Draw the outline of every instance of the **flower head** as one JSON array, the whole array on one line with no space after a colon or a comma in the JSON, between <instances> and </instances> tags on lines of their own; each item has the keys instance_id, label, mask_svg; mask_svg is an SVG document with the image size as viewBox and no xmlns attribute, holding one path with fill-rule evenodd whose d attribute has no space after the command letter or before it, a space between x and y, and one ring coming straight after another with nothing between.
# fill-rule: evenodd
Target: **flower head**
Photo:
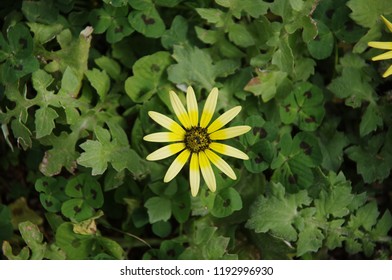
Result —
<instances>
[{"instance_id":1,"label":"flower head","mask_svg":"<svg viewBox=\"0 0 392 280\"><path fill-rule=\"evenodd\" d=\"M388 50L388 51L382 54L376 56L371 59L374 61L391 59L392 57L392 42L370 42L369 41L368 46L379 49ZM381 17L388 29L392 32L392 23L385 18L386 17L381 16ZM392 65L384 72L383 77L385 78L391 75L392 75Z\"/></svg>"},{"instance_id":2,"label":"flower head","mask_svg":"<svg viewBox=\"0 0 392 280\"><path fill-rule=\"evenodd\" d=\"M213 192L216 190L216 182L211 163L232 179L235 180L236 176L232 168L215 152L245 160L249 159L245 153L233 147L215 141L229 139L241 135L249 131L252 128L248 126L237 126L221 129L237 115L241 110L241 106L237 106L231 109L220 116L210 124L217 103L218 93L217 87L212 89L206 101L199 121L199 112L196 97L192 87L188 87L186 96L187 106L187 111L174 91L169 91L171 104L180 124L165 115L150 110L148 113L152 119L163 127L169 130L168 132L159 132L146 135L143 140L153 142L174 142L155 151L147 156L147 160L153 161L163 159L179 153L168 169L164 178L164 182L169 182L177 175L190 157L190 164L189 173L191 192L192 196L196 196L198 192L200 183L200 171L209 189Z\"/></svg>"}]
</instances>

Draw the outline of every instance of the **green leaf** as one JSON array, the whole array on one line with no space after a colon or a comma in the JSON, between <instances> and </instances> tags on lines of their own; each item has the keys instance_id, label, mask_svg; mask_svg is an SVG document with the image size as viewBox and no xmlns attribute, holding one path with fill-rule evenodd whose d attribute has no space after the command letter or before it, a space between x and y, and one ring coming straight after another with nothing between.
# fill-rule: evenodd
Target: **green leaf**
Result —
<instances>
[{"instance_id":1,"label":"green leaf","mask_svg":"<svg viewBox=\"0 0 392 280\"><path fill-rule=\"evenodd\" d=\"M87 70L87 63L89 52L90 47L91 37L92 28L88 26L83 30L82 30L77 38L73 39L71 31L68 29L64 30L58 35L56 37L61 49L57 51L53 51L45 57L47 60L51 61L45 68L48 72L52 72L61 71L65 75L67 68L71 68L74 73L76 78L73 84L74 91L72 96L76 97L79 89L80 89L84 75Z\"/></svg>"},{"instance_id":2,"label":"green leaf","mask_svg":"<svg viewBox=\"0 0 392 280\"><path fill-rule=\"evenodd\" d=\"M312 184L313 178L312 168L318 166L322 160L320 148L317 138L310 133L300 132L291 140L290 134L285 134L282 136L278 147L280 151L271 163L271 168L275 170L273 175L273 179L285 183L286 188L293 190L297 187L306 188Z\"/></svg>"},{"instance_id":3,"label":"green leaf","mask_svg":"<svg viewBox=\"0 0 392 280\"><path fill-rule=\"evenodd\" d=\"M307 46L310 53L313 57L319 60L325 59L326 58L330 56L333 50L334 44L334 40L332 32L329 29L322 21L317 21L316 25L318 30L318 33L314 40L308 42Z\"/></svg>"},{"instance_id":4,"label":"green leaf","mask_svg":"<svg viewBox=\"0 0 392 280\"><path fill-rule=\"evenodd\" d=\"M353 12L349 15L359 24L365 27L371 28L380 18L380 15L392 13L392 7L388 0L374 0L370 6L368 0L351 0L347 2L347 5Z\"/></svg>"},{"instance_id":5,"label":"green leaf","mask_svg":"<svg viewBox=\"0 0 392 280\"><path fill-rule=\"evenodd\" d=\"M46 243L42 243L43 241L43 235L40 231L37 225L34 224L29 221L27 221L19 224L19 230L23 239L31 250L31 255L30 259L33 260L42 260L44 257L46 249Z\"/></svg>"},{"instance_id":6,"label":"green leaf","mask_svg":"<svg viewBox=\"0 0 392 280\"><path fill-rule=\"evenodd\" d=\"M387 210L383 213L385 214L381 217L377 223L377 224L374 229L373 234L377 236L378 238L387 236L389 231L392 227L392 216L389 210Z\"/></svg>"},{"instance_id":7,"label":"green leaf","mask_svg":"<svg viewBox=\"0 0 392 280\"><path fill-rule=\"evenodd\" d=\"M330 170L337 172L343 162L343 150L349 143L347 136L342 132L337 131L337 126L339 123L337 119L334 119L324 123L322 127L320 127L319 131L321 134L320 138L320 143L323 161L322 160L322 165L325 169Z\"/></svg>"},{"instance_id":8,"label":"green leaf","mask_svg":"<svg viewBox=\"0 0 392 280\"><path fill-rule=\"evenodd\" d=\"M242 209L242 202L241 197L237 191L235 189L231 188L224 188L224 189L220 191L216 194L214 202L214 206L211 210L211 214L216 217L221 218L226 217L230 215L234 212Z\"/></svg>"},{"instance_id":9,"label":"green leaf","mask_svg":"<svg viewBox=\"0 0 392 280\"><path fill-rule=\"evenodd\" d=\"M323 119L325 112L323 104L323 94L319 88L307 82L304 82L296 85L294 91L286 98L281 102L279 110L282 122L286 124L290 124L292 123L298 125L301 130L308 131L312 131L316 130L321 123Z\"/></svg>"},{"instance_id":10,"label":"green leaf","mask_svg":"<svg viewBox=\"0 0 392 280\"><path fill-rule=\"evenodd\" d=\"M56 24L51 24L49 25L32 22L28 22L27 24L30 28L30 29L34 34L34 41L36 41L41 44L44 44L50 41L63 30L64 26L63 25L58 23Z\"/></svg>"},{"instance_id":11,"label":"green leaf","mask_svg":"<svg viewBox=\"0 0 392 280\"><path fill-rule=\"evenodd\" d=\"M151 98L163 85L165 82L164 78L165 71L167 67L171 64L171 60L169 52L157 52L152 55L150 55L140 58L132 67L133 71L133 75L126 80L125 85L125 90L129 97L135 102L144 102Z\"/></svg>"},{"instance_id":12,"label":"green leaf","mask_svg":"<svg viewBox=\"0 0 392 280\"><path fill-rule=\"evenodd\" d=\"M110 25L112 17L106 9L96 9L92 10L89 16L89 19L92 24L94 28L94 33L100 34L106 31Z\"/></svg>"},{"instance_id":13,"label":"green leaf","mask_svg":"<svg viewBox=\"0 0 392 280\"><path fill-rule=\"evenodd\" d=\"M278 71L267 71L263 72L259 72L257 77L251 79L245 87L244 89L252 93L257 96L261 96L263 102L267 102L274 98L277 93L278 86L279 87L288 75L284 72Z\"/></svg>"},{"instance_id":14,"label":"green leaf","mask_svg":"<svg viewBox=\"0 0 392 280\"><path fill-rule=\"evenodd\" d=\"M309 252L318 252L321 247L323 243L324 236L320 229L315 225L309 224L298 234L297 251L297 256L301 256Z\"/></svg>"},{"instance_id":15,"label":"green leaf","mask_svg":"<svg viewBox=\"0 0 392 280\"><path fill-rule=\"evenodd\" d=\"M106 72L112 79L117 80L121 79L121 68L118 62L115 60L107 56L102 56L100 57L95 59L94 61L102 70L106 71Z\"/></svg>"},{"instance_id":16,"label":"green leaf","mask_svg":"<svg viewBox=\"0 0 392 280\"><path fill-rule=\"evenodd\" d=\"M367 231L371 231L372 227L377 223L377 219L379 215L379 211L378 211L376 202L371 202L366 204L357 210L354 216L352 216L350 221L349 222L349 226L354 228L355 229L359 229L357 228L362 227Z\"/></svg>"},{"instance_id":17,"label":"green leaf","mask_svg":"<svg viewBox=\"0 0 392 280\"><path fill-rule=\"evenodd\" d=\"M255 230L256 233L264 233L269 232L288 241L293 241L297 240L298 235L296 230L293 226L294 221L298 218L298 211L302 206L310 204L311 200L308 196L306 191L302 190L295 194L286 194L283 186L279 183L271 185L271 194L264 196L260 196L252 206L250 219L247 221L246 226L251 229Z\"/></svg>"},{"instance_id":18,"label":"green leaf","mask_svg":"<svg viewBox=\"0 0 392 280\"><path fill-rule=\"evenodd\" d=\"M95 68L91 70L86 71L86 74L87 78L91 84L97 92L100 97L100 99L104 99L106 96L110 88L110 79L105 70L101 71Z\"/></svg>"},{"instance_id":19,"label":"green leaf","mask_svg":"<svg viewBox=\"0 0 392 280\"><path fill-rule=\"evenodd\" d=\"M74 198L76 199L70 199L66 201L62 204L61 211L61 212L65 217L69 218L73 221L82 221L91 218L94 214L94 209L87 203L82 199L78 199Z\"/></svg>"},{"instance_id":20,"label":"green leaf","mask_svg":"<svg viewBox=\"0 0 392 280\"><path fill-rule=\"evenodd\" d=\"M13 255L12 248L9 242L8 241L4 241L2 245L2 251L4 255L5 256L10 260L28 260L30 255L30 252L28 247L23 247L20 251L18 255Z\"/></svg>"},{"instance_id":21,"label":"green leaf","mask_svg":"<svg viewBox=\"0 0 392 280\"><path fill-rule=\"evenodd\" d=\"M115 43L120 41L126 37L134 32L134 30L130 25L126 17L117 17L113 19L112 19L111 23L107 29L106 38L109 43Z\"/></svg>"},{"instance_id":22,"label":"green leaf","mask_svg":"<svg viewBox=\"0 0 392 280\"><path fill-rule=\"evenodd\" d=\"M342 173L339 173L339 175L335 177L330 176L329 181L331 185L329 186L328 191L322 189L319 195L319 198L314 201L317 210L317 214L323 217L330 218L330 214L331 215L336 218L340 218L345 216L349 214L350 212L348 208L354 198L354 194L351 194L352 189L349 182L345 179Z\"/></svg>"},{"instance_id":23,"label":"green leaf","mask_svg":"<svg viewBox=\"0 0 392 280\"><path fill-rule=\"evenodd\" d=\"M206 8L196 8L196 12L204 19L208 21L207 22L214 24L215 24L216 27L223 27L225 19L224 20L225 15L222 11L218 9Z\"/></svg>"},{"instance_id":24,"label":"green leaf","mask_svg":"<svg viewBox=\"0 0 392 280\"><path fill-rule=\"evenodd\" d=\"M203 87L209 90L214 86L216 77L214 67L212 63L212 60L208 53L196 47L175 45L174 48L173 58L179 63L172 65L168 68L169 81L170 80L175 83L195 84L199 84Z\"/></svg>"},{"instance_id":25,"label":"green leaf","mask_svg":"<svg viewBox=\"0 0 392 280\"><path fill-rule=\"evenodd\" d=\"M6 41L3 35L4 34L0 34L0 60L1 62L5 60L11 55L11 51L10 47Z\"/></svg>"},{"instance_id":26,"label":"green leaf","mask_svg":"<svg viewBox=\"0 0 392 280\"><path fill-rule=\"evenodd\" d=\"M78 164L83 166L92 168L92 175L97 175L102 174L106 171L109 161L116 171L120 172L126 168L136 175L140 176L146 172L139 155L133 150L129 148L129 145L123 130L120 137L119 133L113 125L109 125L111 132L98 126L95 127L94 132L98 140L88 140L80 145L80 146L84 151L77 160Z\"/></svg>"},{"instance_id":27,"label":"green leaf","mask_svg":"<svg viewBox=\"0 0 392 280\"><path fill-rule=\"evenodd\" d=\"M93 239L88 235L83 235L74 233L72 223L62 223L58 228L56 232L56 243L66 254L66 259L77 260L87 259L92 249L93 243Z\"/></svg>"},{"instance_id":28,"label":"green leaf","mask_svg":"<svg viewBox=\"0 0 392 280\"><path fill-rule=\"evenodd\" d=\"M35 71L39 68L39 64L37 59L33 56L29 56L25 58L14 57L10 57L3 65L2 70L3 80L7 81L8 82L14 82L18 79L23 77L26 75L31 73Z\"/></svg>"},{"instance_id":29,"label":"green leaf","mask_svg":"<svg viewBox=\"0 0 392 280\"><path fill-rule=\"evenodd\" d=\"M172 226L171 226L170 222L166 221L159 221L152 224L152 229L153 233L162 238L168 237L170 234L172 230Z\"/></svg>"},{"instance_id":30,"label":"green leaf","mask_svg":"<svg viewBox=\"0 0 392 280\"><path fill-rule=\"evenodd\" d=\"M272 161L275 155L276 151L274 147L269 140L261 140L251 147L250 151L248 152L249 160L245 161L244 164L248 171L255 173L259 173L267 169ZM255 127L253 131L263 131L260 133L264 133L263 128L259 128ZM259 132L256 132L257 136Z\"/></svg>"},{"instance_id":31,"label":"green leaf","mask_svg":"<svg viewBox=\"0 0 392 280\"><path fill-rule=\"evenodd\" d=\"M153 38L157 38L161 37L165 30L165 26L163 21L159 14L153 5L152 5L147 8L140 11L132 11L129 15L128 19L132 27L137 31L141 33L147 37Z\"/></svg>"},{"instance_id":32,"label":"green leaf","mask_svg":"<svg viewBox=\"0 0 392 280\"><path fill-rule=\"evenodd\" d=\"M373 97L374 91L373 87L363 78L361 72L357 68L351 67L343 67L342 75L334 79L328 87L328 89L332 91L338 98L346 99L345 103L349 106L356 108L360 106L363 100L368 101L373 101Z\"/></svg>"},{"instance_id":33,"label":"green leaf","mask_svg":"<svg viewBox=\"0 0 392 280\"><path fill-rule=\"evenodd\" d=\"M160 221L166 221L171 217L172 213L171 206L171 201L168 199L163 197L159 197L155 196L157 197L152 197L147 200L144 205L147 209L148 214L150 223L154 223Z\"/></svg>"},{"instance_id":34,"label":"green leaf","mask_svg":"<svg viewBox=\"0 0 392 280\"><path fill-rule=\"evenodd\" d=\"M40 194L40 201L43 207L49 212L54 213L60 211L62 202L69 198L64 192L65 186L67 182L65 178L61 177L57 177L56 179L52 177L43 177L38 179L35 183L35 188Z\"/></svg>"},{"instance_id":35,"label":"green leaf","mask_svg":"<svg viewBox=\"0 0 392 280\"><path fill-rule=\"evenodd\" d=\"M49 107L41 107L41 108L37 110L35 114L36 134L36 138L41 138L48 135L52 133L52 131L55 127L55 125L54 121L58 116L58 115L55 110Z\"/></svg>"},{"instance_id":36,"label":"green leaf","mask_svg":"<svg viewBox=\"0 0 392 280\"><path fill-rule=\"evenodd\" d=\"M103 236L98 236L96 239L96 243L101 246L103 251L108 253L115 258L115 259L120 260L124 259L124 251L120 244L119 244L115 241L109 238L101 237Z\"/></svg>"},{"instance_id":37,"label":"green leaf","mask_svg":"<svg viewBox=\"0 0 392 280\"><path fill-rule=\"evenodd\" d=\"M32 55L33 49L33 41L31 35L29 31L24 25L20 23L10 27L7 31L8 38L9 42L9 45L16 57L21 58L19 59L27 58Z\"/></svg>"},{"instance_id":38,"label":"green leaf","mask_svg":"<svg viewBox=\"0 0 392 280\"><path fill-rule=\"evenodd\" d=\"M92 217L94 213L93 208L99 208L103 205L104 199L102 192L101 187L97 180L89 175L85 174L82 174L78 176L71 179L67 184L65 188L65 192L71 199L63 203L61 210L63 214L67 217L80 221L85 220Z\"/></svg>"},{"instance_id":39,"label":"green leaf","mask_svg":"<svg viewBox=\"0 0 392 280\"><path fill-rule=\"evenodd\" d=\"M234 23L229 26L228 30L228 34L230 41L241 47L247 47L251 46L255 44L255 42L252 36L243 24L236 24Z\"/></svg>"},{"instance_id":40,"label":"green leaf","mask_svg":"<svg viewBox=\"0 0 392 280\"><path fill-rule=\"evenodd\" d=\"M173 48L174 45L186 44L187 40L186 36L188 31L188 22L185 18L180 15L177 15L173 20L170 29L166 30L162 35L161 39L162 45L165 49L168 49Z\"/></svg>"},{"instance_id":41,"label":"green leaf","mask_svg":"<svg viewBox=\"0 0 392 280\"><path fill-rule=\"evenodd\" d=\"M383 125L383 120L380 114L380 110L376 104L372 103L370 104L369 104L361 120L359 130L360 128L360 136L363 137L375 130L379 127Z\"/></svg>"},{"instance_id":42,"label":"green leaf","mask_svg":"<svg viewBox=\"0 0 392 280\"><path fill-rule=\"evenodd\" d=\"M332 220L328 225L328 236L327 234L325 243L328 248L328 249L332 250L339 247L342 247L342 243L345 239L344 235L339 234L343 231L343 223L346 221L343 219Z\"/></svg>"},{"instance_id":43,"label":"green leaf","mask_svg":"<svg viewBox=\"0 0 392 280\"><path fill-rule=\"evenodd\" d=\"M22 5L21 9L26 18L31 22L38 22L45 23L49 24L55 22L58 16L59 12L57 8L55 6L53 1L46 1L40 0L38 1L26 1L22 3Z\"/></svg>"},{"instance_id":44,"label":"green leaf","mask_svg":"<svg viewBox=\"0 0 392 280\"><path fill-rule=\"evenodd\" d=\"M257 18L261 15L262 15L266 14L269 6L269 4L261 0L216 0L215 2L220 5L224 7L229 8L232 13L234 17L240 19L244 12L255 18Z\"/></svg>"},{"instance_id":45,"label":"green leaf","mask_svg":"<svg viewBox=\"0 0 392 280\"><path fill-rule=\"evenodd\" d=\"M374 136L360 146L352 146L345 150L347 154L350 159L356 162L357 166L357 171L362 177L365 183L369 183L374 182L378 180L382 181L389 176L392 165L392 159L391 148L387 145L388 141L391 141L391 137L392 133L389 133L386 135L381 134Z\"/></svg>"},{"instance_id":46,"label":"green leaf","mask_svg":"<svg viewBox=\"0 0 392 280\"><path fill-rule=\"evenodd\" d=\"M39 166L39 170L46 176L51 176L56 175L60 173L62 168L65 167L68 171L72 173L76 167L76 159L78 154L75 150L75 145L78 138L78 134L74 133L68 134L63 131L58 137L52 134L45 139L45 143L49 145L53 146L53 148L45 152L45 154L40 165Z\"/></svg>"},{"instance_id":47,"label":"green leaf","mask_svg":"<svg viewBox=\"0 0 392 280\"><path fill-rule=\"evenodd\" d=\"M204 259L208 260L215 259L236 259L239 257L227 253L227 249L230 239L230 238L222 236L217 233L217 227L211 226L211 222L207 219L199 219L194 222L192 227L192 231L190 234L190 244L179 257L179 259Z\"/></svg>"},{"instance_id":48,"label":"green leaf","mask_svg":"<svg viewBox=\"0 0 392 280\"><path fill-rule=\"evenodd\" d=\"M9 208L6 205L0 204L0 241L7 240L9 240L11 237L13 233L13 228L11 222L11 212Z\"/></svg>"},{"instance_id":49,"label":"green leaf","mask_svg":"<svg viewBox=\"0 0 392 280\"><path fill-rule=\"evenodd\" d=\"M176 194L175 198L172 202L172 209L173 215L178 222L180 223L184 223L188 221L191 210L191 203L188 190L180 194Z\"/></svg>"},{"instance_id":50,"label":"green leaf","mask_svg":"<svg viewBox=\"0 0 392 280\"><path fill-rule=\"evenodd\" d=\"M293 72L295 63L293 50L290 45L289 41L287 37L286 37L279 39L279 47L273 54L271 63L277 66L279 70L288 73L290 76Z\"/></svg>"},{"instance_id":51,"label":"green leaf","mask_svg":"<svg viewBox=\"0 0 392 280\"><path fill-rule=\"evenodd\" d=\"M21 120L14 119L11 123L11 128L13 132L13 134L17 141L18 145L19 145L25 150L32 147L31 132L24 124L19 121Z\"/></svg>"}]
</instances>

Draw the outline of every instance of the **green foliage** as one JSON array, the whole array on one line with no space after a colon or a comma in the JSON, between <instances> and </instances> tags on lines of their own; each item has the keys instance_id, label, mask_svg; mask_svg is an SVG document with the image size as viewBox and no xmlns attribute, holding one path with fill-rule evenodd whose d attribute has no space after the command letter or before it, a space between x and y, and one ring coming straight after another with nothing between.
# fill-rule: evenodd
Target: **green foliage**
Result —
<instances>
[{"instance_id":1,"label":"green foliage","mask_svg":"<svg viewBox=\"0 0 392 280\"><path fill-rule=\"evenodd\" d=\"M347 251L352 254L362 251L369 257L374 253L375 241L379 238L374 238L381 227L384 233L392 228L390 211L386 211L381 218L375 202L365 203L364 199L351 193L350 183L345 179L342 173L337 174L331 173L320 182L323 186L319 194L304 190L294 194L287 194L280 183L272 183L269 187L269 192L265 195L260 196L251 208L251 216L246 225L257 232L264 233L269 232L273 235L295 245L297 257L310 252L317 252L323 247L331 250L344 245Z\"/></svg>"},{"instance_id":2,"label":"green foliage","mask_svg":"<svg viewBox=\"0 0 392 280\"><path fill-rule=\"evenodd\" d=\"M390 64L389 60L372 62L370 58L379 54L378 50L368 49L368 41L392 41L392 36L379 17L392 18L392 8L388 0L374 0L371 5L366 0L201 0L131 0L76 1L72 0L15 0L12 6L0 5L0 13L3 17L0 39L0 236L3 258L14 259L312 259L386 259L392 255L390 183L392 164L392 114L390 80L380 78ZM164 183L163 178L175 156L156 162L146 161L146 156L163 145L144 141L146 134L165 130L149 118L148 111L159 112L177 121L167 92L174 89L185 104L185 92L188 84L194 87L200 113L211 88L218 87L219 96L213 120L232 107L241 106L242 110L229 125L248 125L253 129L244 135L224 141L250 156L244 161L222 155L238 177L234 181L213 167L218 189L211 193L202 180L198 196L190 195L188 163L171 182Z\"/></svg>"}]
</instances>

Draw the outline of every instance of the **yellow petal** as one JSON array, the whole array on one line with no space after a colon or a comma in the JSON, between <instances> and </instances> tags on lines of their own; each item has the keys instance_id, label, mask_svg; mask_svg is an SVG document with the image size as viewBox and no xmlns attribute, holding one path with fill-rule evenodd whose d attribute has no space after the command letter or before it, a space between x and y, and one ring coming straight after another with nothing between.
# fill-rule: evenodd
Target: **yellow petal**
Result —
<instances>
[{"instance_id":1,"label":"yellow petal","mask_svg":"<svg viewBox=\"0 0 392 280\"><path fill-rule=\"evenodd\" d=\"M388 29L392 32L392 23L389 21L383 16L380 17L383 19L383 20Z\"/></svg>"},{"instance_id":2,"label":"yellow petal","mask_svg":"<svg viewBox=\"0 0 392 280\"><path fill-rule=\"evenodd\" d=\"M159 133L154 133L147 135L143 137L143 140L151 142L169 142L182 141L184 140L184 136L170 132L157 132Z\"/></svg>"},{"instance_id":3,"label":"yellow petal","mask_svg":"<svg viewBox=\"0 0 392 280\"><path fill-rule=\"evenodd\" d=\"M152 111L147 112L152 119L163 127L177 134L181 135L185 135L185 131L178 123L166 116L160 113Z\"/></svg>"},{"instance_id":4,"label":"yellow petal","mask_svg":"<svg viewBox=\"0 0 392 280\"><path fill-rule=\"evenodd\" d=\"M170 97L170 100L174 111L177 117L184 127L188 129L192 126L191 125L188 114L176 93L174 91L170 91L169 93Z\"/></svg>"},{"instance_id":5,"label":"yellow petal","mask_svg":"<svg viewBox=\"0 0 392 280\"><path fill-rule=\"evenodd\" d=\"M249 131L252 128L249 126L235 126L228 128L219 130L214 132L210 134L210 139L213 140L221 140L233 138L237 136L241 135Z\"/></svg>"},{"instance_id":6,"label":"yellow petal","mask_svg":"<svg viewBox=\"0 0 392 280\"><path fill-rule=\"evenodd\" d=\"M183 167L187 161L190 155L190 151L186 149L180 153L172 163L166 173L164 180L165 183L170 182L180 171Z\"/></svg>"},{"instance_id":7,"label":"yellow petal","mask_svg":"<svg viewBox=\"0 0 392 280\"><path fill-rule=\"evenodd\" d=\"M229 110L216 119L208 128L206 132L211 133L221 128L229 122L236 116L238 115L238 114L241 110L241 106L237 106Z\"/></svg>"},{"instance_id":8,"label":"yellow petal","mask_svg":"<svg viewBox=\"0 0 392 280\"><path fill-rule=\"evenodd\" d=\"M179 152L185 148L185 144L183 143L174 143L176 144L171 144L163 147L155 151L147 156L146 159L151 161L160 160L171 156Z\"/></svg>"},{"instance_id":9,"label":"yellow petal","mask_svg":"<svg viewBox=\"0 0 392 280\"><path fill-rule=\"evenodd\" d=\"M216 106L218 94L218 90L215 86L211 91L205 103L202 114L200 122L200 126L204 128L206 128L210 121L214 113Z\"/></svg>"},{"instance_id":10,"label":"yellow petal","mask_svg":"<svg viewBox=\"0 0 392 280\"><path fill-rule=\"evenodd\" d=\"M199 165L198 154L196 153L192 153L191 159L190 162L190 181L191 193L194 198L197 194L199 189L200 183L200 176Z\"/></svg>"},{"instance_id":11,"label":"yellow petal","mask_svg":"<svg viewBox=\"0 0 392 280\"><path fill-rule=\"evenodd\" d=\"M389 77L388 76L392 75L392 64L386 71L385 73L384 71L383 78Z\"/></svg>"},{"instance_id":12,"label":"yellow petal","mask_svg":"<svg viewBox=\"0 0 392 280\"><path fill-rule=\"evenodd\" d=\"M187 105L188 113L191 125L192 126L196 127L198 124L198 107L197 100L193 89L190 85L187 89Z\"/></svg>"},{"instance_id":13,"label":"yellow petal","mask_svg":"<svg viewBox=\"0 0 392 280\"><path fill-rule=\"evenodd\" d=\"M380 49L392 50L392 42L385 42L371 41L373 42L368 42L368 46L371 47L375 48Z\"/></svg>"},{"instance_id":14,"label":"yellow petal","mask_svg":"<svg viewBox=\"0 0 392 280\"><path fill-rule=\"evenodd\" d=\"M240 150L225 144L220 143L212 142L209 147L213 150L221 154L245 160L247 160L249 159L248 155L243 152Z\"/></svg>"},{"instance_id":15,"label":"yellow petal","mask_svg":"<svg viewBox=\"0 0 392 280\"><path fill-rule=\"evenodd\" d=\"M373 57L372 60L375 61L382 60L391 59L392 57L392 51L387 51L389 52L386 52L377 56Z\"/></svg>"},{"instance_id":16,"label":"yellow petal","mask_svg":"<svg viewBox=\"0 0 392 280\"><path fill-rule=\"evenodd\" d=\"M216 183L215 176L213 172L212 167L205 153L203 152L199 152L199 164L201 172L206 183L209 189L213 192L215 192L216 188Z\"/></svg>"},{"instance_id":17,"label":"yellow petal","mask_svg":"<svg viewBox=\"0 0 392 280\"><path fill-rule=\"evenodd\" d=\"M236 180L236 176L232 168L228 165L226 161L225 161L219 156L210 150L205 150L205 153L210 161L219 169L224 173L230 178L234 180Z\"/></svg>"}]
</instances>

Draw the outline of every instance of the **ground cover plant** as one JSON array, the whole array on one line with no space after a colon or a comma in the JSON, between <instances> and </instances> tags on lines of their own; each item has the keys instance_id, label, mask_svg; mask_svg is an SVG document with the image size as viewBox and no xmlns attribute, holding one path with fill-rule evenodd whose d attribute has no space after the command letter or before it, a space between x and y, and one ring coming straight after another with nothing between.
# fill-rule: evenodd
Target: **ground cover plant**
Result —
<instances>
[{"instance_id":1,"label":"ground cover plant","mask_svg":"<svg viewBox=\"0 0 392 280\"><path fill-rule=\"evenodd\" d=\"M371 5L364 0L82 0L2 0L0 4L1 25L0 42L0 225L1 259L392 259L392 253L392 188L392 84L391 79L392 5L389 0L373 0ZM174 146L165 147L170 140Z\"/></svg>"}]
</instances>

